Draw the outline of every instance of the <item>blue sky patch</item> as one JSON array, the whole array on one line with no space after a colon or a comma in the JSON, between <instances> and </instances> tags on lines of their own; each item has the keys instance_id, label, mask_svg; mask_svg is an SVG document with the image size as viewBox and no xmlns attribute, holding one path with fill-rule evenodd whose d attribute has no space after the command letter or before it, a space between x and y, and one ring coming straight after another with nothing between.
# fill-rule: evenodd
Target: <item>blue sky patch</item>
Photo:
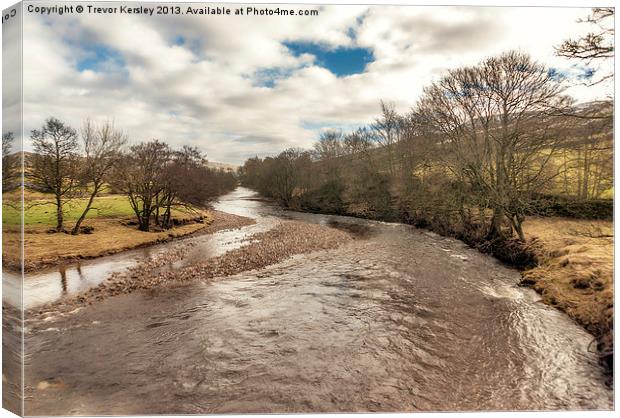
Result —
<instances>
[{"instance_id":1,"label":"blue sky patch","mask_svg":"<svg viewBox=\"0 0 620 418\"><path fill-rule=\"evenodd\" d=\"M562 81L568 79L583 81L584 80L591 80L597 71L593 68L576 65L574 65L569 68L565 69L560 69L552 67L548 69L548 74L550 78L556 81Z\"/></svg>"},{"instance_id":2,"label":"blue sky patch","mask_svg":"<svg viewBox=\"0 0 620 418\"><path fill-rule=\"evenodd\" d=\"M596 71L595 69L586 67L582 69L582 72L579 76L578 74L578 79L583 80L591 80L593 77Z\"/></svg>"},{"instance_id":3,"label":"blue sky patch","mask_svg":"<svg viewBox=\"0 0 620 418\"><path fill-rule=\"evenodd\" d=\"M338 77L344 77L350 75L362 73L368 64L374 61L374 56L371 49L365 48L344 48L330 49L317 43L305 42L283 42L284 46L286 46L293 55L298 56L305 54L310 54L316 57L316 64L322 67L326 68Z\"/></svg>"},{"instance_id":4,"label":"blue sky patch","mask_svg":"<svg viewBox=\"0 0 620 418\"><path fill-rule=\"evenodd\" d=\"M119 67L124 67L125 63L124 60L119 52L111 48L99 44L97 45L87 46L83 51L83 56L78 61L76 66L79 71L91 70L96 72L103 71L109 72L110 68Z\"/></svg>"},{"instance_id":5,"label":"blue sky patch","mask_svg":"<svg viewBox=\"0 0 620 418\"><path fill-rule=\"evenodd\" d=\"M552 67L550 68L549 68L547 72L549 78L555 81L560 81L564 78L566 78L566 73L556 68Z\"/></svg>"}]
</instances>

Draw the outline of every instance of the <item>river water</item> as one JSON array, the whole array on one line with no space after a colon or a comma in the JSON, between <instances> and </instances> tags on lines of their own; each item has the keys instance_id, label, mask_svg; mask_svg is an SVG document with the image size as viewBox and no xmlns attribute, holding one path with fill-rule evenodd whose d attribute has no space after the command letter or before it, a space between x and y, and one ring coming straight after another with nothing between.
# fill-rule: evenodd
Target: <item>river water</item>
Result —
<instances>
[{"instance_id":1,"label":"river water","mask_svg":"<svg viewBox=\"0 0 620 418\"><path fill-rule=\"evenodd\" d=\"M454 240L406 226L343 217L286 212L260 200L249 190L241 188L219 200L216 209L257 219L254 226L193 238L199 241L180 264L184 266L243 244L243 236L272 227L280 219L297 219L352 231L357 240L333 250L298 256L271 267L211 281L197 281L188 285L112 297L67 316L51 320L26 335L26 415L71 415L183 413L367 411L612 409L614 392L607 386L595 353L588 351L592 337L562 313L541 303L533 291L516 286L520 274ZM80 289L178 242L173 242L148 250L94 260L80 266ZM49 298L40 288L50 289L55 298L77 291L66 272L78 266L65 266L65 290L56 272L27 278L25 294L38 295L31 306ZM28 279L38 284L28 288Z\"/></svg>"}]
</instances>

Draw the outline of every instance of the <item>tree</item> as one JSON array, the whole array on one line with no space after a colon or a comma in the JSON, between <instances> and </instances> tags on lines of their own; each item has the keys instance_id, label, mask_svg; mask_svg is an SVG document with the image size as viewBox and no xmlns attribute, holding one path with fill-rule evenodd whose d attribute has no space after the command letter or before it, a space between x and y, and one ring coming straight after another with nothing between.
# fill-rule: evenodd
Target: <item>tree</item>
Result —
<instances>
[{"instance_id":1,"label":"tree","mask_svg":"<svg viewBox=\"0 0 620 418\"><path fill-rule=\"evenodd\" d=\"M132 146L120 159L115 169L112 184L115 188L126 194L136 217L139 229L146 232L150 231L152 222L159 228L167 229L173 226L172 209L178 207L191 211L197 206L203 206L212 198L235 188L237 181L232 173L221 170L209 169L206 158L196 147L184 146L179 150L173 150L164 142L154 140Z\"/></svg>"},{"instance_id":2,"label":"tree","mask_svg":"<svg viewBox=\"0 0 620 418\"><path fill-rule=\"evenodd\" d=\"M52 117L47 120L40 130L32 130L31 137L34 151L30 175L34 184L54 194L54 204L56 208L56 231L62 231L64 224L63 212L64 206L70 198L78 185L77 179L78 165L78 147L77 132L59 120Z\"/></svg>"},{"instance_id":3,"label":"tree","mask_svg":"<svg viewBox=\"0 0 620 418\"><path fill-rule=\"evenodd\" d=\"M568 195L573 194L579 199L584 200L600 198L602 194L613 187L613 103L608 101L590 103L577 109L567 116L568 127L566 135L569 139L562 152L563 161L562 168L564 193Z\"/></svg>"},{"instance_id":4,"label":"tree","mask_svg":"<svg viewBox=\"0 0 620 418\"><path fill-rule=\"evenodd\" d=\"M78 234L82 223L91 209L94 200L105 184L109 174L120 157L121 149L126 142L126 138L123 132L115 129L113 124L109 121L98 125L88 119L84 124L81 132L82 144L84 152L84 156L81 160L81 169L79 175L80 180L86 188L90 187L89 196L86 206L76 222L72 230L73 236Z\"/></svg>"},{"instance_id":5,"label":"tree","mask_svg":"<svg viewBox=\"0 0 620 418\"><path fill-rule=\"evenodd\" d=\"M209 182L205 175L209 171L206 165L206 159L198 148L185 145L180 150L174 151L170 154L171 159L166 165L162 189L157 195L157 200L155 219L156 224L163 228L169 228L171 225L171 211L174 206L183 206L190 209L192 205L202 205L208 196L207 190L207 186ZM164 213L159 213L162 208Z\"/></svg>"},{"instance_id":6,"label":"tree","mask_svg":"<svg viewBox=\"0 0 620 418\"><path fill-rule=\"evenodd\" d=\"M315 158L320 161L323 167L325 167L326 176L329 182L334 182L339 179L342 162L340 158L344 155L343 136L342 132L338 130L326 130L320 134L319 140L314 144Z\"/></svg>"},{"instance_id":7,"label":"tree","mask_svg":"<svg viewBox=\"0 0 620 418\"><path fill-rule=\"evenodd\" d=\"M554 134L552 113L568 105L568 99L562 95L563 86L543 65L532 60L528 55L518 52L509 52L486 60L476 66L452 70L438 82L425 89L424 94L417 106L417 113L423 116L443 138L442 146L446 153L443 161L458 181L464 182L463 197L473 195L482 212L488 204L493 212L490 235L502 235L502 223L508 219L512 229L521 240L525 239L522 226L531 193L538 191L557 174L547 170L562 138ZM461 200L459 209L463 214L465 201Z\"/></svg>"},{"instance_id":8,"label":"tree","mask_svg":"<svg viewBox=\"0 0 620 418\"><path fill-rule=\"evenodd\" d=\"M588 33L581 38L565 40L560 46L555 48L557 55L581 61L587 65L591 65L596 61L605 61L614 58L614 8L609 7L607 8L596 8L592 9L592 13L585 19L580 19L579 22L589 24L595 27L594 31ZM597 84L609 79L613 78L613 72L596 77L589 84Z\"/></svg>"},{"instance_id":9,"label":"tree","mask_svg":"<svg viewBox=\"0 0 620 418\"><path fill-rule=\"evenodd\" d=\"M294 192L300 181L300 173L297 168L296 164L296 160L301 156L303 152L296 149L290 148L279 154L273 161L271 181L275 196L287 206L290 206Z\"/></svg>"},{"instance_id":10,"label":"tree","mask_svg":"<svg viewBox=\"0 0 620 418\"><path fill-rule=\"evenodd\" d=\"M381 101L381 117L375 120L375 122L372 127L376 133L375 139L376 138L384 148L387 153L388 169L390 175L394 175L395 171L394 152L394 145L400 140L400 136L402 125L402 120L400 116L396 111L394 104Z\"/></svg>"},{"instance_id":11,"label":"tree","mask_svg":"<svg viewBox=\"0 0 620 418\"><path fill-rule=\"evenodd\" d=\"M16 187L16 179L19 167L19 159L17 155L11 155L11 153L14 141L14 133L10 131L2 135L2 186L3 192L10 191Z\"/></svg>"},{"instance_id":12,"label":"tree","mask_svg":"<svg viewBox=\"0 0 620 418\"><path fill-rule=\"evenodd\" d=\"M165 180L166 169L171 157L172 151L166 143L156 140L148 141L130 147L129 152L120 159L115 171L113 183L117 188L126 194L137 219L139 229L146 232L150 231L151 218L155 211L159 207L158 196L164 189L166 185Z\"/></svg>"}]
</instances>

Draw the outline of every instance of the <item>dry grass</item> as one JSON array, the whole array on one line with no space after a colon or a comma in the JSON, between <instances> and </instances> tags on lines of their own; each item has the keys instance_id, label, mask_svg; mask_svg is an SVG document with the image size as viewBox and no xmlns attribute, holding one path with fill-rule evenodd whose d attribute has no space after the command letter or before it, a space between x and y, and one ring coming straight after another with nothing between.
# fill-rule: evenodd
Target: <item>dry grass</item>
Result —
<instances>
[{"instance_id":1,"label":"dry grass","mask_svg":"<svg viewBox=\"0 0 620 418\"><path fill-rule=\"evenodd\" d=\"M539 266L524 273L524 282L530 285L542 295L543 301L564 311L597 337L602 357L610 360L613 347L613 223L609 221L578 220L561 218L531 218L524 225L527 237L537 237L542 243Z\"/></svg>"},{"instance_id":2,"label":"dry grass","mask_svg":"<svg viewBox=\"0 0 620 418\"><path fill-rule=\"evenodd\" d=\"M207 212L187 214L188 219L201 215L205 216L204 223L192 222L163 231L155 232L147 232L139 231L136 226L125 225L130 218L98 218L90 219L84 224L94 227L94 233L74 236L64 233L47 233L48 226L28 226L25 230L25 265L27 270L39 268L57 263L62 260L81 258L92 258L115 253L129 249L153 244L166 241L196 232L204 228L211 223L213 217ZM3 263L9 267L18 265L19 259L15 251L19 244L19 233L16 229L10 230L5 229L3 239Z\"/></svg>"}]
</instances>

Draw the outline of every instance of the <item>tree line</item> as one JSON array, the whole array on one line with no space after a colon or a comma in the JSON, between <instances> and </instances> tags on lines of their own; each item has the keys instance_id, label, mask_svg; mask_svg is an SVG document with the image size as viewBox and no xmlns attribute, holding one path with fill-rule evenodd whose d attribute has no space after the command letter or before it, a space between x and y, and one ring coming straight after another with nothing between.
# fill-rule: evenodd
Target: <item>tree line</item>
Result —
<instances>
[{"instance_id":1,"label":"tree line","mask_svg":"<svg viewBox=\"0 0 620 418\"><path fill-rule=\"evenodd\" d=\"M105 191L124 194L128 199L140 230L148 231L155 227L167 229L173 226L172 211L175 207L190 210L205 205L209 200L236 187L237 181L233 173L209 168L205 156L196 147L184 146L175 150L163 141L153 140L128 146L127 136L111 122L97 123L87 119L79 131L56 118L51 117L46 120L42 127L31 132L32 153L24 153L24 185L28 188L51 194L56 216L55 231L65 231L65 207L76 198L86 199L86 204L70 230L71 234L80 234L82 224L93 207L95 199ZM20 185L21 165L18 155L9 153L15 136L10 132L3 135L3 190L8 191ZM49 204L49 202L37 202L36 204Z\"/></svg>"},{"instance_id":2,"label":"tree line","mask_svg":"<svg viewBox=\"0 0 620 418\"><path fill-rule=\"evenodd\" d=\"M526 238L523 229L524 217L534 211L540 195L551 194L569 196L583 200L599 198L613 186L612 102L600 102L578 107L566 94L562 76L524 53L512 51L485 60L476 65L450 70L437 81L426 87L416 104L405 114L398 113L393 104L381 102L381 114L373 123L349 133L333 130L323 132L312 150L288 149L274 157L248 159L240 171L242 183L293 208L376 218L405 220L423 226L429 225L445 233L483 241L512 236L523 242Z\"/></svg>"}]
</instances>

